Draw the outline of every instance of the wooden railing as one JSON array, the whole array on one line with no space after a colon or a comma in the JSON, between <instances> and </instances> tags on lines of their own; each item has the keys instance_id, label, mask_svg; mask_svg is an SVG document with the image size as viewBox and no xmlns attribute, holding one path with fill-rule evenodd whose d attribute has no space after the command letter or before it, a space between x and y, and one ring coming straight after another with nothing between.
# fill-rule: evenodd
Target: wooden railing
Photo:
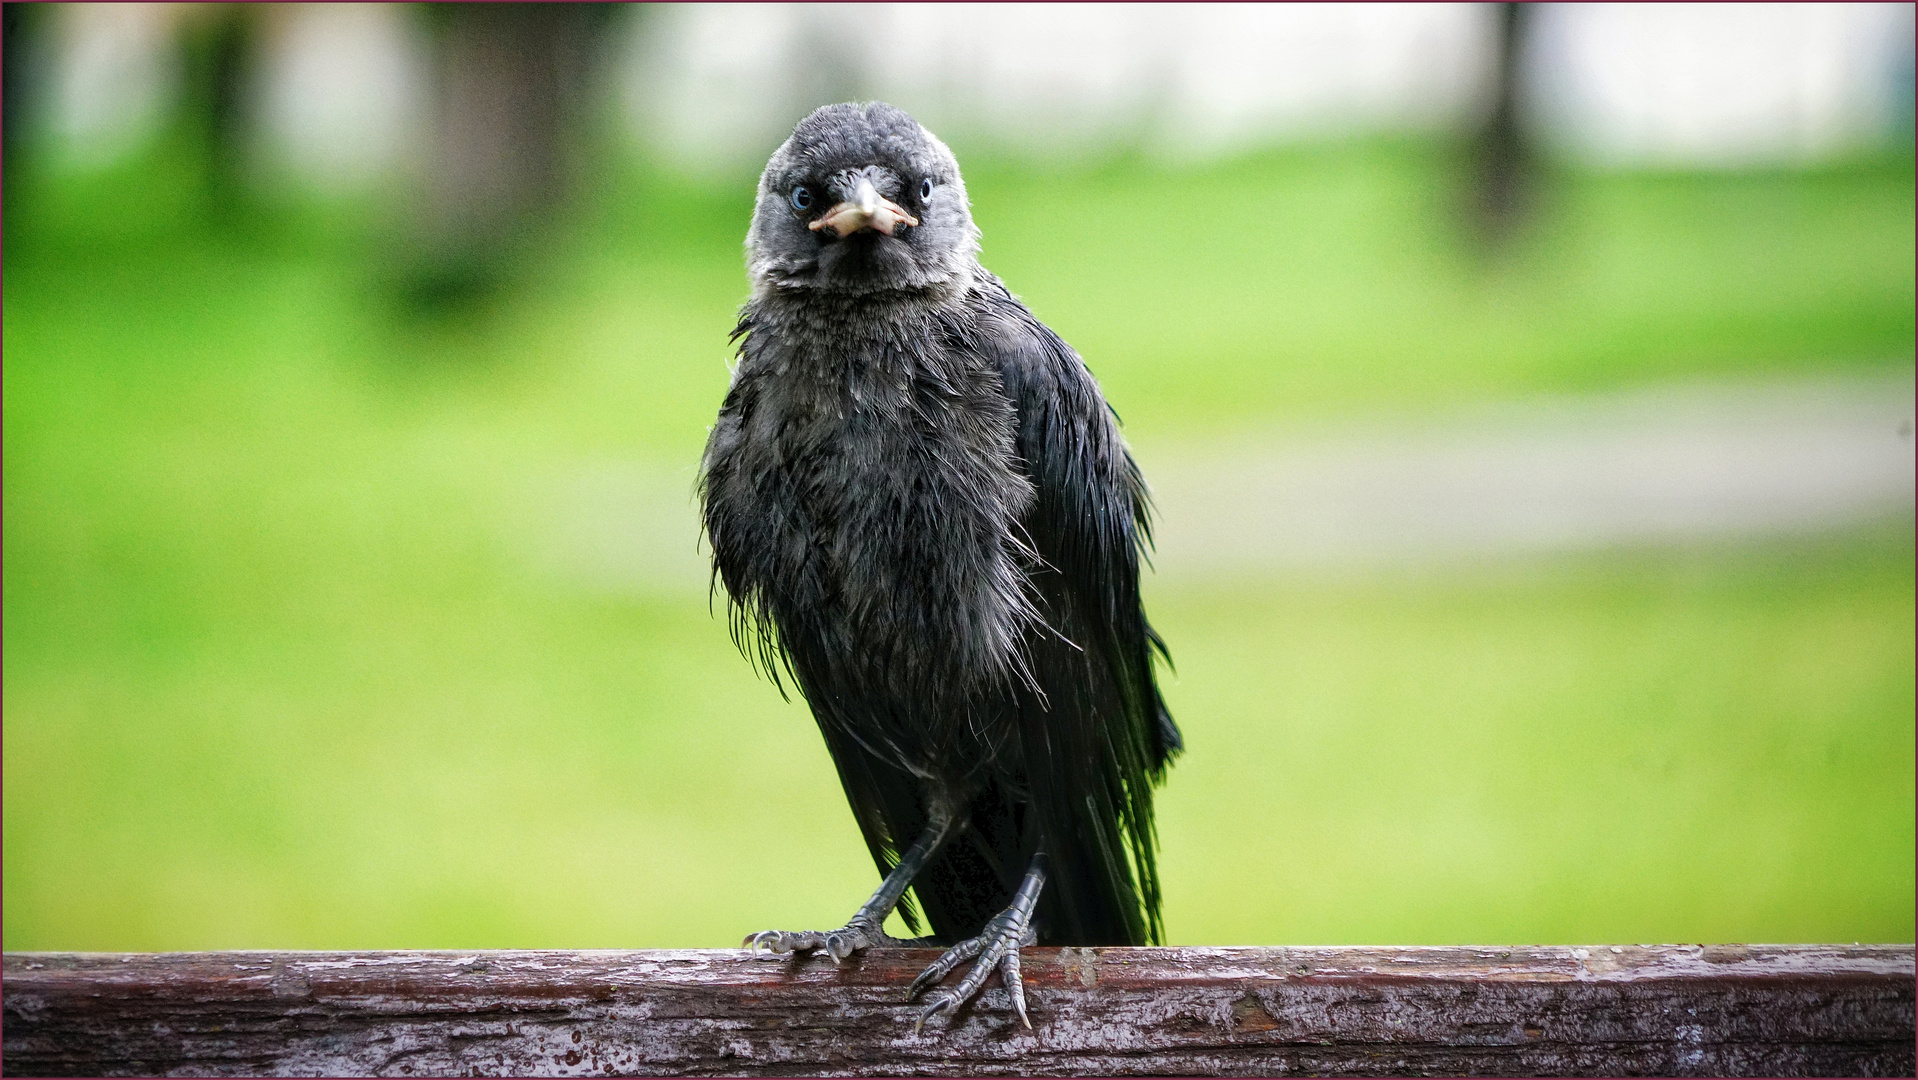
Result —
<instances>
[{"instance_id":1,"label":"wooden railing","mask_svg":"<svg viewBox=\"0 0 1918 1080\"><path fill-rule=\"evenodd\" d=\"M1024 964L1033 1029L1013 1020L996 980L970 1008L915 1035L905 987L935 952L879 949L836 968L827 958L759 960L737 951L546 951L122 954L8 953L4 963L4 1071L10 1075L973 1075L1286 1074L1913 1075L1914 1065L1914 956L1912 946L1781 946L1026 949Z\"/></svg>"}]
</instances>

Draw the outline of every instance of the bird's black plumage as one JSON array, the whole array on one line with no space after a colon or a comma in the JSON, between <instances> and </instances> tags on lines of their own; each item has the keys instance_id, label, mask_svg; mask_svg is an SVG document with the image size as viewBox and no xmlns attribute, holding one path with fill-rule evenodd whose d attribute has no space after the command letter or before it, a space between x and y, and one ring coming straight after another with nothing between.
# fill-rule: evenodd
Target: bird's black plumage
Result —
<instances>
[{"instance_id":1,"label":"bird's black plumage","mask_svg":"<svg viewBox=\"0 0 1918 1080\"><path fill-rule=\"evenodd\" d=\"M790 676L813 709L864 838L883 874L922 836L931 852L910 883L933 934L946 943L978 936L1030 878L1041 886L1031 924L1042 944L1141 944L1161 939L1151 791L1181 741L1155 685L1153 654L1165 651L1142 613L1137 574L1149 530L1146 489L1095 382L1078 355L981 266L963 182L950 152L901 110L873 104L827 106L803 120L763 174L747 251L754 292L738 323L739 363L705 452L700 489L716 575L730 598L735 639L775 677Z\"/></svg>"}]
</instances>

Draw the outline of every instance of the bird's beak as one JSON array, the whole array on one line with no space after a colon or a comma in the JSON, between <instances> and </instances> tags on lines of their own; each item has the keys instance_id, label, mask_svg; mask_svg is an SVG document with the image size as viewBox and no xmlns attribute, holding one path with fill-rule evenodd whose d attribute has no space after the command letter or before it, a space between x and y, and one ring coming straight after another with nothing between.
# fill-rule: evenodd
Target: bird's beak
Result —
<instances>
[{"instance_id":1,"label":"bird's beak","mask_svg":"<svg viewBox=\"0 0 1918 1080\"><path fill-rule=\"evenodd\" d=\"M857 179L853 198L835 205L824 215L809 225L810 230L831 229L837 236L844 237L868 228L889 236L901 225L917 226L919 221L897 204L880 196L867 177L862 176Z\"/></svg>"}]
</instances>

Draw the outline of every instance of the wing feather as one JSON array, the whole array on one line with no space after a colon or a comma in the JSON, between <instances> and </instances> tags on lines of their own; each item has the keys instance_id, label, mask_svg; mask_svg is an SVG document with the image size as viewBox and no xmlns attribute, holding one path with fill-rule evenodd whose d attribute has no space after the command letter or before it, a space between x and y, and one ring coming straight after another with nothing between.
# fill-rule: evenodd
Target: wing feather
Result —
<instances>
[{"instance_id":1,"label":"wing feather","mask_svg":"<svg viewBox=\"0 0 1918 1080\"><path fill-rule=\"evenodd\" d=\"M1151 790L1183 743L1156 683L1152 655L1167 658L1164 644L1144 616L1138 574L1150 546L1151 504L1142 476L1120 436L1117 419L1079 355L995 281L982 294L985 309L974 325L982 346L992 349L1017 414L1017 449L1037 495L1023 523L1039 562L1032 574L1047 627L1059 640L1041 640L1039 629L1030 643L1046 700L1028 717L1026 749L1038 812L1049 820L1050 832L1074 836L1083 850L1084 890L1098 895L1121 891L1143 910L1145 937L1162 939Z\"/></svg>"}]
</instances>

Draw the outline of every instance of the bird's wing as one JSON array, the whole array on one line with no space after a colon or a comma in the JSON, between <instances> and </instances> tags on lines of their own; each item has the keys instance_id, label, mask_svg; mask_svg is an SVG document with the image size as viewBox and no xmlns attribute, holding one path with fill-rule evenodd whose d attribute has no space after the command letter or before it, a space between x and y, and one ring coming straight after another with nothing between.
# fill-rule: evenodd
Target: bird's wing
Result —
<instances>
[{"instance_id":1,"label":"bird's wing","mask_svg":"<svg viewBox=\"0 0 1918 1080\"><path fill-rule=\"evenodd\" d=\"M1151 793L1182 741L1156 685L1152 653L1166 657L1163 643L1144 617L1139 590L1139 565L1150 542L1150 504L1143 480L1119 433L1117 421L1079 355L995 281L982 292L983 313L972 324L979 346L992 352L1017 413L1017 450L1035 488L1035 500L1023 523L1041 563L1031 575L1047 626L1028 636L1043 695L1027 724L1026 752L1037 786L1046 786L1045 772L1060 785L1056 797L1035 799L1070 820L1054 821L1052 831L1076 831L1096 868L1116 888L1135 876L1148 938L1160 936Z\"/></svg>"}]
</instances>

